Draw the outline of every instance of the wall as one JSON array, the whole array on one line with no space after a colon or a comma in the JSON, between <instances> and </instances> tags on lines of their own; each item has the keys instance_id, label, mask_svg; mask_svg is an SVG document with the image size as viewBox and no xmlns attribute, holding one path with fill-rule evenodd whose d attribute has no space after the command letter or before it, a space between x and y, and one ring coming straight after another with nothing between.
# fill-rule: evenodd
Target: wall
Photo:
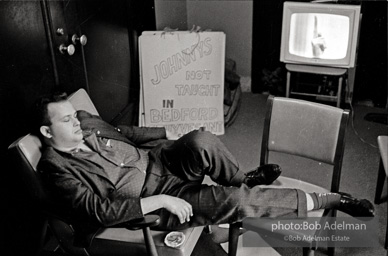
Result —
<instances>
[{"instance_id":1,"label":"wall","mask_svg":"<svg viewBox=\"0 0 388 256\"><path fill-rule=\"evenodd\" d=\"M371 105L371 101L375 107L380 107L388 109L388 96L387 73L387 60L388 56L387 45L387 19L388 3L383 1L366 1L362 3L362 19L360 33L360 38L358 51L357 66L354 90L354 99L362 104Z\"/></svg>"},{"instance_id":2,"label":"wall","mask_svg":"<svg viewBox=\"0 0 388 256\"><path fill-rule=\"evenodd\" d=\"M155 0L155 8L156 26L158 30L162 30L166 27L169 27L175 29L183 30L187 30L187 11L186 0Z\"/></svg>"},{"instance_id":3,"label":"wall","mask_svg":"<svg viewBox=\"0 0 388 256\"><path fill-rule=\"evenodd\" d=\"M237 73L242 76L251 76L252 28L252 12L253 0L209 0L205 1L185 0L155 0L155 6L157 29L162 29L166 26L173 28L179 28L180 30L191 29L193 25L200 26L203 30L208 29L225 32L226 36L226 56L235 60L237 64ZM186 23L186 27L182 26Z\"/></svg>"}]
</instances>

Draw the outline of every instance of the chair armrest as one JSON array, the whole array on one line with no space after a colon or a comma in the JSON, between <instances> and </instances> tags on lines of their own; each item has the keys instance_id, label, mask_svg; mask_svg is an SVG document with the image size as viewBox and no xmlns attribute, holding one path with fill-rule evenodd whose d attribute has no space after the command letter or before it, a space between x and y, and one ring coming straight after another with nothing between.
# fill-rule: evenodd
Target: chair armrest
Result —
<instances>
[{"instance_id":1,"label":"chair armrest","mask_svg":"<svg viewBox=\"0 0 388 256\"><path fill-rule=\"evenodd\" d=\"M117 225L114 227L121 227L126 228L130 230L137 230L142 229L146 227L153 227L159 225L160 221L160 219L158 215L145 215L144 217L132 220Z\"/></svg>"},{"instance_id":2,"label":"chair armrest","mask_svg":"<svg viewBox=\"0 0 388 256\"><path fill-rule=\"evenodd\" d=\"M42 213L50 219L49 223L53 223L52 230L55 236L61 240L61 245L68 250L72 250L72 246L83 248L87 248L90 247L94 238L102 229L103 227L89 230L78 229L74 230L68 219L61 215L57 213L50 211L42 211ZM115 225L109 228L125 228L130 230L134 230L143 229L143 234L145 229L148 229L148 233L149 231L149 227L157 226L160 222L160 219L158 215L146 215L146 216L126 222ZM149 234L147 240L152 238Z\"/></svg>"},{"instance_id":3,"label":"chair armrest","mask_svg":"<svg viewBox=\"0 0 388 256\"><path fill-rule=\"evenodd\" d=\"M130 230L135 230L142 229L145 243L146 245L147 255L152 256L158 256L158 254L153 238L151 234L150 227L156 226L160 224L160 219L158 215L147 215L142 218L136 219L123 223L124 227Z\"/></svg>"}]
</instances>

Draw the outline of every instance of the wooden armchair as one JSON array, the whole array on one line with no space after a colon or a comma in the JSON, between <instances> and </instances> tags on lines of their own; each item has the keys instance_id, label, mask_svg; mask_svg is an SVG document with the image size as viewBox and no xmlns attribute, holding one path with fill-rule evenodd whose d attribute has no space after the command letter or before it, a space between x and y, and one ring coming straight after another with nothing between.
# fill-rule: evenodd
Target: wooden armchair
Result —
<instances>
[{"instance_id":1,"label":"wooden armchair","mask_svg":"<svg viewBox=\"0 0 388 256\"><path fill-rule=\"evenodd\" d=\"M203 227L190 228L182 231L186 237L185 241L180 248L171 248L164 245L164 238L168 232L160 231L151 231L150 227L158 225L160 219L155 215L149 215L141 219L122 224L118 226L106 228L101 228L100 231L91 237L87 237L87 243L91 246L80 247L74 246L74 238L75 234L73 229L66 219L62 218L56 213L52 212L45 207L46 192L43 188L41 179L37 170L37 165L41 156L41 151L42 145L40 139L33 135L29 134L20 138L11 145L8 150L10 160L13 163L14 169L27 192L25 197L33 202L39 208L43 219L40 235L42 247L48 227L58 242L57 251L61 251L73 255L85 255L89 256L94 255L162 255L177 256L190 255L193 250L202 231ZM98 113L85 90L81 89L69 97L69 99L77 110L82 109L94 114Z\"/></svg>"}]
</instances>

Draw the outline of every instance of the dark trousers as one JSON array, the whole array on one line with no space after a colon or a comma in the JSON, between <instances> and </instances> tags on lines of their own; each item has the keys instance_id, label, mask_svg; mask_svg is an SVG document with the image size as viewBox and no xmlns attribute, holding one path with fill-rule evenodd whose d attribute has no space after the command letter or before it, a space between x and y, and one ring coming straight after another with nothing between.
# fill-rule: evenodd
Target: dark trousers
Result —
<instances>
[{"instance_id":1,"label":"dark trousers","mask_svg":"<svg viewBox=\"0 0 388 256\"><path fill-rule=\"evenodd\" d=\"M147 175L141 196L145 197L158 194L165 194L182 198L192 205L194 214L189 223L180 224L179 219L162 208L156 212L161 218L161 223L157 228L175 230L195 226L226 223L231 223L242 220L246 217L267 217L288 216L302 217L306 216L306 197L304 192L296 189L278 189L254 187L250 189L242 183L245 176L244 172L240 170L236 159L216 136L207 131L193 131L174 142L170 141L150 151L150 163L147 171ZM213 186L201 184L206 174L219 185Z\"/></svg>"}]
</instances>

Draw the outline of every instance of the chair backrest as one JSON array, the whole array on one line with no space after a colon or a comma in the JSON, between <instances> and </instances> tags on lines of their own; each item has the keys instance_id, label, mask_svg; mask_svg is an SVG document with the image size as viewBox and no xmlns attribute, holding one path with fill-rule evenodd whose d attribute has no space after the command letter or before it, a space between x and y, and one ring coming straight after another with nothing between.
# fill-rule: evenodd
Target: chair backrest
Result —
<instances>
[{"instance_id":1,"label":"chair backrest","mask_svg":"<svg viewBox=\"0 0 388 256\"><path fill-rule=\"evenodd\" d=\"M23 183L23 189L29 193L25 196L31 200L35 202L41 202L44 198L44 194L39 177L36 173L37 165L39 161L41 156L41 152L42 144L39 138L33 135L29 134L20 138L9 146L8 151L8 155L16 173L18 171L17 175Z\"/></svg>"},{"instance_id":2,"label":"chair backrest","mask_svg":"<svg viewBox=\"0 0 388 256\"><path fill-rule=\"evenodd\" d=\"M93 103L90 98L87 92L83 89L79 89L68 97L68 100L72 103L73 107L77 110L84 110L94 115L99 115L99 114Z\"/></svg>"},{"instance_id":3,"label":"chair backrest","mask_svg":"<svg viewBox=\"0 0 388 256\"><path fill-rule=\"evenodd\" d=\"M339 188L339 180L341 171L345 140L345 133L349 115L349 111L327 105L296 99L269 96L267 103L267 109L264 126L262 142L260 164L264 164L268 162L268 156L271 151L284 153L299 156L326 163L333 166L333 176L332 180L331 191L336 192Z\"/></svg>"}]
</instances>

